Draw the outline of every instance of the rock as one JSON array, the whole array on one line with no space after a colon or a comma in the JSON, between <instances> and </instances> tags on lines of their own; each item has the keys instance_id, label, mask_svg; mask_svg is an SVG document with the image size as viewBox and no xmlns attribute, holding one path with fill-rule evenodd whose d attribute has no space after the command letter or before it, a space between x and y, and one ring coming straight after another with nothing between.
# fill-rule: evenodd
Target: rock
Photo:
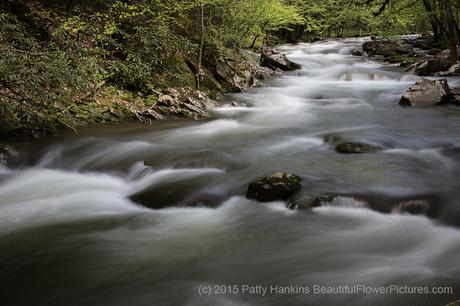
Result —
<instances>
[{"instance_id":1,"label":"rock","mask_svg":"<svg viewBox=\"0 0 460 306\"><path fill-rule=\"evenodd\" d=\"M174 98L169 95L163 95L159 97L158 100L159 103L170 103L174 101Z\"/></svg>"},{"instance_id":2,"label":"rock","mask_svg":"<svg viewBox=\"0 0 460 306\"><path fill-rule=\"evenodd\" d=\"M240 92L250 88L263 86L263 81L275 75L275 72L271 69L259 66L253 54L242 51L239 53L229 51L225 60L222 60L218 62L215 68L214 75L219 82L224 83L226 88L233 92Z\"/></svg>"},{"instance_id":3,"label":"rock","mask_svg":"<svg viewBox=\"0 0 460 306\"><path fill-rule=\"evenodd\" d=\"M362 56L363 54L364 53L360 50L358 49L353 49L351 52L352 55L355 56Z\"/></svg>"},{"instance_id":4,"label":"rock","mask_svg":"<svg viewBox=\"0 0 460 306\"><path fill-rule=\"evenodd\" d=\"M458 86L451 89L451 102L454 104L459 106L460 104L460 86Z\"/></svg>"},{"instance_id":5,"label":"rock","mask_svg":"<svg viewBox=\"0 0 460 306\"><path fill-rule=\"evenodd\" d=\"M373 42L374 41L378 38L374 35L371 35L370 38Z\"/></svg>"},{"instance_id":6,"label":"rock","mask_svg":"<svg viewBox=\"0 0 460 306\"><path fill-rule=\"evenodd\" d=\"M309 209L322 206L325 203L329 203L333 201L337 196L336 195L324 194L318 194L310 197L306 199L296 200L291 201L287 204L287 208L292 209Z\"/></svg>"},{"instance_id":7,"label":"rock","mask_svg":"<svg viewBox=\"0 0 460 306\"><path fill-rule=\"evenodd\" d=\"M276 173L269 176L258 180L249 184L246 195L247 198L257 200L261 202L268 202L280 200L285 200L299 191L301 187L301 178L297 175L286 173Z\"/></svg>"},{"instance_id":8,"label":"rock","mask_svg":"<svg viewBox=\"0 0 460 306\"><path fill-rule=\"evenodd\" d=\"M155 105L150 109L141 114L144 115L150 115L153 119L158 119L163 116L174 116L195 119L205 118L209 116L209 109L217 105L217 101L210 98L207 93L193 89L189 87L185 87L181 88L171 88L167 89L165 94L160 97Z\"/></svg>"},{"instance_id":9,"label":"rock","mask_svg":"<svg viewBox=\"0 0 460 306\"><path fill-rule=\"evenodd\" d=\"M429 58L431 59L424 60L420 62L418 62L411 66L408 70L412 70L415 74L422 76L425 76L434 75L434 73L447 70L451 66L451 62L450 61L439 58Z\"/></svg>"},{"instance_id":10,"label":"rock","mask_svg":"<svg viewBox=\"0 0 460 306\"><path fill-rule=\"evenodd\" d=\"M448 61L450 61L450 49L446 49L437 53L436 56L437 58L442 59ZM460 59L460 48L457 53L457 54Z\"/></svg>"},{"instance_id":11,"label":"rock","mask_svg":"<svg viewBox=\"0 0 460 306\"><path fill-rule=\"evenodd\" d=\"M206 188L212 184L221 173L217 171L204 171L198 174L191 169L177 170L183 173L179 176L170 176L165 173L160 179L150 186L146 187L145 189L139 190L129 196L130 200L145 207L153 209L161 209L171 207L180 207L205 206L214 207L223 201L227 194L218 195L210 193ZM153 170L147 168L146 170L153 174Z\"/></svg>"},{"instance_id":12,"label":"rock","mask_svg":"<svg viewBox=\"0 0 460 306\"><path fill-rule=\"evenodd\" d=\"M440 77L449 76L460 76L460 63L457 63L453 65L446 71L442 71L435 74L437 76L442 76Z\"/></svg>"},{"instance_id":13,"label":"rock","mask_svg":"<svg viewBox=\"0 0 460 306\"><path fill-rule=\"evenodd\" d=\"M450 90L446 79L430 81L432 80L423 79L422 81L418 81L408 89L404 94L399 103L400 105L404 106L427 107L444 104L449 102Z\"/></svg>"},{"instance_id":14,"label":"rock","mask_svg":"<svg viewBox=\"0 0 460 306\"><path fill-rule=\"evenodd\" d=\"M358 142L346 142L340 144L335 147L335 151L342 154L357 154L374 153L379 151L383 149L382 148L364 143Z\"/></svg>"},{"instance_id":15,"label":"rock","mask_svg":"<svg viewBox=\"0 0 460 306\"><path fill-rule=\"evenodd\" d=\"M370 56L378 55L387 56L398 54L411 54L415 53L409 48L401 46L395 42L389 41L381 41L374 40L370 41L364 43L362 47L365 52Z\"/></svg>"},{"instance_id":16,"label":"rock","mask_svg":"<svg viewBox=\"0 0 460 306\"><path fill-rule=\"evenodd\" d=\"M367 201L357 197L349 195L329 194L316 194L306 199L295 199L290 202L287 206L287 208L300 210L307 209L311 209L316 207L329 206L329 205L337 207L356 207L354 208L368 207Z\"/></svg>"},{"instance_id":17,"label":"rock","mask_svg":"<svg viewBox=\"0 0 460 306\"><path fill-rule=\"evenodd\" d=\"M427 215L431 207L431 203L427 200L426 200L420 199L422 200L409 200L403 201L396 203L394 207L393 208L392 213L407 213L415 215Z\"/></svg>"},{"instance_id":18,"label":"rock","mask_svg":"<svg viewBox=\"0 0 460 306\"><path fill-rule=\"evenodd\" d=\"M286 55L278 52L270 48L265 46L262 51L260 65L263 67L267 67L274 70L279 69L286 71L292 71L302 68L299 64L293 62L287 59Z\"/></svg>"},{"instance_id":19,"label":"rock","mask_svg":"<svg viewBox=\"0 0 460 306\"><path fill-rule=\"evenodd\" d=\"M232 101L230 105L234 107L248 107L248 105L246 103L242 102Z\"/></svg>"},{"instance_id":20,"label":"rock","mask_svg":"<svg viewBox=\"0 0 460 306\"><path fill-rule=\"evenodd\" d=\"M17 161L19 157L19 152L17 151L12 147L8 145L0 145L0 166L5 166L9 165L13 162Z\"/></svg>"}]
</instances>

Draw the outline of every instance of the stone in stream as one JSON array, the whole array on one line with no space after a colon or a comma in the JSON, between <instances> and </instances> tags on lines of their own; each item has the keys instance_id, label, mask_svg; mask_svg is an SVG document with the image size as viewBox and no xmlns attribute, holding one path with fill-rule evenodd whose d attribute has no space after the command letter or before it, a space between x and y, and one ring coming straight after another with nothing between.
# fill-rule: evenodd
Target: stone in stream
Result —
<instances>
[{"instance_id":1,"label":"stone in stream","mask_svg":"<svg viewBox=\"0 0 460 306\"><path fill-rule=\"evenodd\" d=\"M415 215L427 215L431 208L431 204L428 200L422 199L416 199L414 200L408 200L397 202L394 206L392 210L392 213L407 213Z\"/></svg>"},{"instance_id":2,"label":"stone in stream","mask_svg":"<svg viewBox=\"0 0 460 306\"><path fill-rule=\"evenodd\" d=\"M345 142L340 144L335 147L335 151L342 154L360 154L371 153L375 153L382 150L382 148L377 146L374 146L369 144L358 142Z\"/></svg>"},{"instance_id":3,"label":"stone in stream","mask_svg":"<svg viewBox=\"0 0 460 306\"><path fill-rule=\"evenodd\" d=\"M295 210L306 210L318 207L327 206L340 207L359 208L368 207L368 201L360 197L352 195L347 195L323 193L324 194L315 194L306 198L294 199L287 204L287 208Z\"/></svg>"},{"instance_id":4,"label":"stone in stream","mask_svg":"<svg viewBox=\"0 0 460 306\"><path fill-rule=\"evenodd\" d=\"M8 165L17 160L19 156L19 152L18 152L12 147L8 145L0 145L0 166L3 165Z\"/></svg>"},{"instance_id":5,"label":"stone in stream","mask_svg":"<svg viewBox=\"0 0 460 306\"><path fill-rule=\"evenodd\" d=\"M364 43L362 47L364 51L369 55L367 56L381 55L386 57L392 55L401 54L399 55L410 54L415 53L409 48L400 45L392 41L380 40L374 40L370 41Z\"/></svg>"},{"instance_id":6,"label":"stone in stream","mask_svg":"<svg viewBox=\"0 0 460 306\"><path fill-rule=\"evenodd\" d=\"M453 65L446 71L442 71L435 74L437 76L443 77L448 76L460 76L460 63L457 63Z\"/></svg>"},{"instance_id":7,"label":"stone in stream","mask_svg":"<svg viewBox=\"0 0 460 306\"><path fill-rule=\"evenodd\" d=\"M287 199L296 193L301 189L301 178L296 175L288 173L275 173L275 174L268 176L253 182L249 184L247 191L246 196L249 199L257 200L261 202L270 202L280 200L285 200Z\"/></svg>"},{"instance_id":8,"label":"stone in stream","mask_svg":"<svg viewBox=\"0 0 460 306\"><path fill-rule=\"evenodd\" d=\"M407 89L400 101L399 104L403 106L428 107L432 106L445 104L449 102L450 98L450 90L446 79L436 80L432 80L424 79L421 81L419 81Z\"/></svg>"},{"instance_id":9,"label":"stone in stream","mask_svg":"<svg viewBox=\"0 0 460 306\"><path fill-rule=\"evenodd\" d=\"M459 106L460 106L460 86L457 86L451 89L451 102L456 105Z\"/></svg>"},{"instance_id":10,"label":"stone in stream","mask_svg":"<svg viewBox=\"0 0 460 306\"><path fill-rule=\"evenodd\" d=\"M261 54L260 65L263 67L267 67L274 70L279 69L286 71L293 71L301 68L301 65L298 64L287 59L286 55L280 53L276 51L271 48L264 46Z\"/></svg>"},{"instance_id":11,"label":"stone in stream","mask_svg":"<svg viewBox=\"0 0 460 306\"><path fill-rule=\"evenodd\" d=\"M448 60L447 60L440 58L434 57L436 58L432 58L418 62L409 67L406 71L411 71L416 74L420 76L429 76L439 72L448 70L451 67L452 63Z\"/></svg>"},{"instance_id":12,"label":"stone in stream","mask_svg":"<svg viewBox=\"0 0 460 306\"><path fill-rule=\"evenodd\" d=\"M358 49L353 49L351 52L352 55L355 56L362 56L363 54L364 53L360 50Z\"/></svg>"}]
</instances>

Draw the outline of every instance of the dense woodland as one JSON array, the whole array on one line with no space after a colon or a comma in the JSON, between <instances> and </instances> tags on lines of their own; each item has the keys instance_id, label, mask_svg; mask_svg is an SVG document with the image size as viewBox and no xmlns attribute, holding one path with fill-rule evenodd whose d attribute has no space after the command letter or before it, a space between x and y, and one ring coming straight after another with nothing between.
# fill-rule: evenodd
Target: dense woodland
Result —
<instances>
[{"instance_id":1,"label":"dense woodland","mask_svg":"<svg viewBox=\"0 0 460 306\"><path fill-rule=\"evenodd\" d=\"M333 37L349 37L370 35L390 36L396 34L433 32L435 40L455 50L460 36L459 25L460 1L452 0L196 0L165 1L161 0L69 0L65 1L47 0L3 0L0 5L0 130L3 134L35 136L52 133L61 127L75 130L85 125L135 119L135 110L154 104L163 89L171 87L195 87L215 93L226 89L216 88L203 81L202 71L212 70L217 61L228 56L229 50L235 52L245 49L259 50L263 44L272 45L286 41L290 43ZM456 52L452 51L451 57L456 57Z\"/></svg>"}]
</instances>

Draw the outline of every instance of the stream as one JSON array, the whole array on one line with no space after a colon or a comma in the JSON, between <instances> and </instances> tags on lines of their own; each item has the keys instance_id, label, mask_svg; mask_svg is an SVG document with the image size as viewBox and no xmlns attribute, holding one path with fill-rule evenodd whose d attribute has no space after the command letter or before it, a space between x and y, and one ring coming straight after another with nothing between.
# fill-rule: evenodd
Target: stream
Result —
<instances>
[{"instance_id":1,"label":"stream","mask_svg":"<svg viewBox=\"0 0 460 306\"><path fill-rule=\"evenodd\" d=\"M265 87L223 96L223 105L215 109L212 119L197 122L173 120L146 125L130 124L86 130L79 135L67 135L19 146L23 157L20 164L12 168L0 168L0 305L108 305L112 306L217 305L443 305L460 299L460 110L454 106L421 109L400 107L398 103L402 93L419 78L403 72L401 68L387 65L368 58L350 56L351 50L362 45L364 39L345 39L278 47L291 59L301 64L303 69L269 81ZM300 198L316 193L362 194L382 198L434 195L444 206L438 219L402 214L383 214L363 207L356 201L337 201L325 206L304 211L288 210L284 202L258 203L244 198L248 182L279 171L295 173L303 178ZM333 288L353 286L400 286L436 288L452 287L454 292L437 294L395 293L313 293L314 286ZM325 138L333 136L385 148L377 154L339 155ZM268 292L276 286L292 292ZM450 86L460 83L460 78L450 78ZM140 204L168 209L150 209ZM269 288L266 294L254 289Z\"/></svg>"}]
</instances>

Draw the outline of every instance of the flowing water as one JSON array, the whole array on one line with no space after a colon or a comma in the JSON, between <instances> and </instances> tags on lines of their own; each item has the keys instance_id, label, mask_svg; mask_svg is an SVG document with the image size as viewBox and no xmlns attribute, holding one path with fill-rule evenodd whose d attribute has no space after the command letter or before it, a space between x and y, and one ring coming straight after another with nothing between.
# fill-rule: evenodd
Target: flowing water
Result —
<instances>
[{"instance_id":1,"label":"flowing water","mask_svg":"<svg viewBox=\"0 0 460 306\"><path fill-rule=\"evenodd\" d=\"M398 101L403 91L418 78L369 59L349 56L352 49L363 44L360 38L280 47L289 57L303 66L302 70L274 79L266 87L224 97L225 102L238 101L248 107L224 106L217 108L212 119L201 122L163 122L141 127L130 125L88 131L79 136L63 137L23 146L23 161L16 168L0 168L0 305L368 305L441 305L460 299L460 232L459 228L460 164L460 113L457 107L443 107L426 109L400 108ZM406 197L435 194L445 207L436 220L420 216L382 214L362 207L356 202L338 200L335 204L307 211L290 211L280 202L262 204L247 200L243 196L249 181L279 171L296 173L304 179L301 197L320 192L368 194L377 198ZM453 286L453 294L314 294L314 285L332 287L349 285L384 286ZM383 152L361 155L339 155L325 139L328 135L384 147ZM295 286L291 292L242 292L246 286ZM159 210L146 208L129 199L155 207L178 206ZM219 292L215 290L217 285L230 285ZM451 79L450 84L460 83L457 79ZM206 288L213 290L208 296Z\"/></svg>"}]
</instances>

